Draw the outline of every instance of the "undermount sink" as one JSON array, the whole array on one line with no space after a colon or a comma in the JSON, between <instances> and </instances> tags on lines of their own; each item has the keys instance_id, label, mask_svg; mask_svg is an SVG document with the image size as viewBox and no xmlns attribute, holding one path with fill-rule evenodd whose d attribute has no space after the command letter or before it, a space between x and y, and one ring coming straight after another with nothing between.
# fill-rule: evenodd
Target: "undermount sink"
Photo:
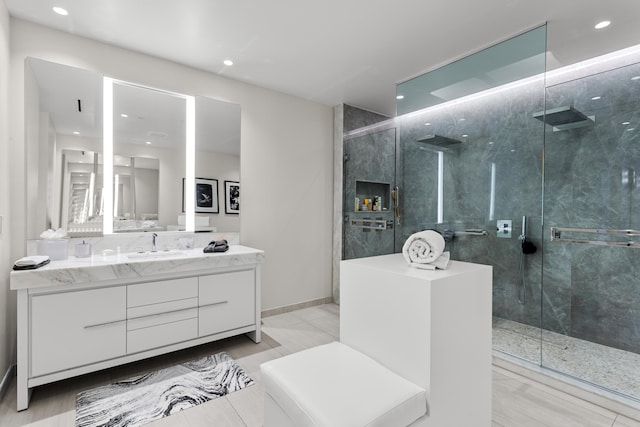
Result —
<instances>
[{"instance_id":1,"label":"undermount sink","mask_svg":"<svg viewBox=\"0 0 640 427\"><path fill-rule=\"evenodd\" d=\"M161 258L173 256L179 256L184 255L184 252L179 250L160 250L162 251L150 252L144 252L130 253L125 255L131 259L146 259Z\"/></svg>"}]
</instances>

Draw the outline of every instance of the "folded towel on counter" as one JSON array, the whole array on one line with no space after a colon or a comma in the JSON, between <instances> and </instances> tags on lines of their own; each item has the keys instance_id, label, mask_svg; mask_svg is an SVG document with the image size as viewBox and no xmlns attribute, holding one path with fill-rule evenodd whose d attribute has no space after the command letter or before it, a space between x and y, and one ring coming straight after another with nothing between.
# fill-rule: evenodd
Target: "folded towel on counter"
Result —
<instances>
[{"instance_id":1,"label":"folded towel on counter","mask_svg":"<svg viewBox=\"0 0 640 427\"><path fill-rule=\"evenodd\" d=\"M204 253L222 252L226 252L229 248L227 240L221 240L217 241L211 241L203 250Z\"/></svg>"},{"instance_id":2,"label":"folded towel on counter","mask_svg":"<svg viewBox=\"0 0 640 427\"><path fill-rule=\"evenodd\" d=\"M412 234L405 242L402 249L403 256L409 265L419 268L433 270L437 268L446 269L448 265L450 256L449 252L444 252L445 244L445 240L441 234L433 230L426 230Z\"/></svg>"},{"instance_id":3,"label":"folded towel on counter","mask_svg":"<svg viewBox=\"0 0 640 427\"><path fill-rule=\"evenodd\" d=\"M39 268L50 263L50 257L45 255L41 256L30 256L24 257L18 260L14 263L13 270L21 270L34 269Z\"/></svg>"}]
</instances>

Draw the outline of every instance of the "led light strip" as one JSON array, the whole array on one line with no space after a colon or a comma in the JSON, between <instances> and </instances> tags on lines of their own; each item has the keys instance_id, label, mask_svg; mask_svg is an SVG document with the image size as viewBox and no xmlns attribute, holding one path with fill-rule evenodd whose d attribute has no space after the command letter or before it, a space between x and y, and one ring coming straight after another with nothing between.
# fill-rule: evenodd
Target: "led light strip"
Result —
<instances>
[{"instance_id":1,"label":"led light strip","mask_svg":"<svg viewBox=\"0 0 640 427\"><path fill-rule=\"evenodd\" d=\"M195 128L196 124L195 107L195 97L191 96L186 96L186 151L185 155L186 159L186 171L185 184L187 191L185 191L185 230L192 233L195 229Z\"/></svg>"},{"instance_id":2,"label":"led light strip","mask_svg":"<svg viewBox=\"0 0 640 427\"><path fill-rule=\"evenodd\" d=\"M103 234L113 234L113 85L114 79L105 76L103 79L103 175L103 201L104 205L103 214Z\"/></svg>"}]
</instances>

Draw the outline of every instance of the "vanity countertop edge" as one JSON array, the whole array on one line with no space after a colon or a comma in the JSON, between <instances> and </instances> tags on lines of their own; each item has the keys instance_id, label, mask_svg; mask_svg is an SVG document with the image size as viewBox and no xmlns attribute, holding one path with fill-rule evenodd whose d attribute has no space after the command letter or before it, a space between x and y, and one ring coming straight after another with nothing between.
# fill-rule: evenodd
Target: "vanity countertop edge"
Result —
<instances>
[{"instance_id":1,"label":"vanity countertop edge","mask_svg":"<svg viewBox=\"0 0 640 427\"><path fill-rule=\"evenodd\" d=\"M79 258L71 257L65 260L51 261L48 265L32 270L10 271L10 290L34 289L59 286L83 285L119 281L134 281L160 275L191 274L198 271L247 266L261 264L264 258L264 251L240 245L232 245L227 252L211 253L204 253L202 248L182 250L176 255L164 257L130 258L126 253L109 255L95 255L85 258Z\"/></svg>"}]
</instances>

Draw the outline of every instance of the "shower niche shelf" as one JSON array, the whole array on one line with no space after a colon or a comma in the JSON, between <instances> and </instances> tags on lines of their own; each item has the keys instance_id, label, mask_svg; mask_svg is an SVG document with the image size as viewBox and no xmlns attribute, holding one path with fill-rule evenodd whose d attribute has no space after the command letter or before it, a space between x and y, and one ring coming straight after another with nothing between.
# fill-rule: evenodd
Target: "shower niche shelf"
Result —
<instances>
[{"instance_id":1,"label":"shower niche shelf","mask_svg":"<svg viewBox=\"0 0 640 427\"><path fill-rule=\"evenodd\" d=\"M356 197L358 204L354 203L353 208L354 212L361 212L368 213L377 212L381 213L386 212L391 212L390 207L390 196L391 184L389 183L360 180L356 180ZM380 197L381 205L382 210L372 211L371 207L375 201L375 196ZM366 210L363 207L366 199L369 199L371 202Z\"/></svg>"}]
</instances>

